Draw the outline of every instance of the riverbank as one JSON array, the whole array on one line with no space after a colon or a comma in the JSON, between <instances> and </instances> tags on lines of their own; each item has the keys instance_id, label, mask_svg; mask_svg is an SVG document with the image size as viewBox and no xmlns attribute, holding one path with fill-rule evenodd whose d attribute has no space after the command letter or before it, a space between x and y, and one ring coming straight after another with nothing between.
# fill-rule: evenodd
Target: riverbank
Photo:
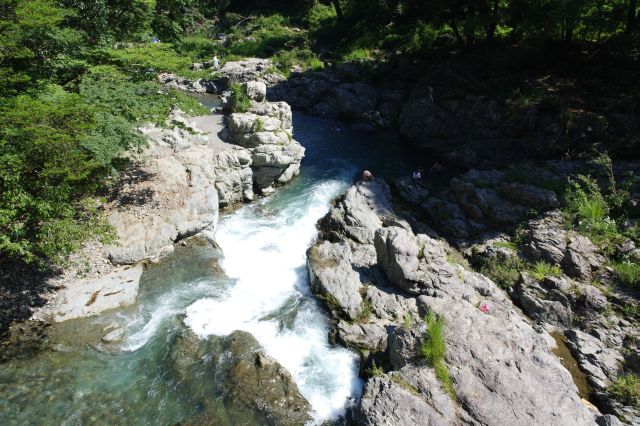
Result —
<instances>
[{"instance_id":1,"label":"riverbank","mask_svg":"<svg viewBox=\"0 0 640 426\"><path fill-rule=\"evenodd\" d=\"M144 264L157 262L174 251L174 244L187 237L201 233L213 241L220 208L230 208L236 204L254 200L256 195L273 193L275 186L285 184L297 175L304 150L292 137L291 111L287 103L267 103L264 92L254 94L248 114L230 114L233 131L228 130L224 116L218 112L207 116L189 117L179 110L174 110L163 126L147 125L138 129L149 143L142 151L129 153L131 165L119 179L119 185L108 195L107 202L99 206L115 235L112 242L90 241L65 261L65 267L47 277L33 277L43 281L32 318L38 324L63 321L72 318L95 315L107 310L132 304L135 300ZM3 319L2 331L6 331L13 320L25 319L24 315L12 317L9 312ZM281 139L268 138L276 134L287 134L286 143L275 144ZM259 121L269 122L266 128L253 125ZM36 288L33 282L27 288ZM254 142L252 136L261 137Z\"/></svg>"}]
</instances>

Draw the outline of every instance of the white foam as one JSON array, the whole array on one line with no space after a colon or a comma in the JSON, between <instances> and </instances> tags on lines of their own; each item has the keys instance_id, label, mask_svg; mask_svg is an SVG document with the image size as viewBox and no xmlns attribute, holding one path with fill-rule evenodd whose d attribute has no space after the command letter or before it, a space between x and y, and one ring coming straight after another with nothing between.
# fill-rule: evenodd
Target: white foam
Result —
<instances>
[{"instance_id":1,"label":"white foam","mask_svg":"<svg viewBox=\"0 0 640 426\"><path fill-rule=\"evenodd\" d=\"M122 346L122 350L131 352L139 349L146 345L146 343L157 335L159 329L166 319L173 317L184 312L185 306L184 300L194 300L189 296L194 293L205 293L205 291L211 289L211 282L203 281L199 281L191 284L184 283L168 292L163 294L149 306L141 305L138 313L133 321L128 322L126 331L127 337Z\"/></svg>"},{"instance_id":2,"label":"white foam","mask_svg":"<svg viewBox=\"0 0 640 426\"><path fill-rule=\"evenodd\" d=\"M238 280L224 297L200 299L187 308L185 322L198 336L227 335L236 330L244 330L255 336L268 354L276 359L291 372L302 393L312 405L316 422L342 414L350 397L357 397L361 387L357 374L357 357L351 351L330 347L327 341L328 327L322 313L312 301L308 300L301 304L293 326L289 329L280 327L277 319L264 320L294 300L302 298L302 292L308 287L305 252L317 234L316 221L328 211L329 203L346 185L345 181L329 180L315 185L305 193L287 201L286 207L272 217L261 214L259 207L249 206L224 219L217 230L216 239L225 255L221 265L228 276Z\"/></svg>"}]
</instances>

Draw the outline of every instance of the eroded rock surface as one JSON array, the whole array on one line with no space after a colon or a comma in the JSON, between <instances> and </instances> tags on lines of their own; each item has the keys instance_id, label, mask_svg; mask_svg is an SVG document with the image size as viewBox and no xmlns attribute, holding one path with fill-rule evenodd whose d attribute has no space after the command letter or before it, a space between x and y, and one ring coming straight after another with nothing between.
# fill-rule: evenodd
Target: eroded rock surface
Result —
<instances>
[{"instance_id":1,"label":"eroded rock surface","mask_svg":"<svg viewBox=\"0 0 640 426\"><path fill-rule=\"evenodd\" d=\"M322 239L310 251L309 268L313 271L341 262L339 269L349 283L332 294L349 294L354 298L366 288L364 307L372 313L358 316L355 324L347 325L338 315L337 334L339 341L361 352L366 363L370 354L388 354L391 369L399 369L368 380L359 408L359 418L365 424L420 424L420 419L428 419L435 424L467 423L492 425L513 424L595 424L596 415L581 402L571 376L551 352L545 335L538 332L512 303L506 293L485 277L451 261L447 243L422 234L415 235L407 224L392 215L388 190L384 181L360 182L349 189L319 223ZM433 370L416 357L416 350L424 337L420 317L431 311L445 318L446 361L458 402L451 399L433 374ZM352 253L371 253L372 245L375 257L364 257L365 262L358 264L347 256L338 261L336 253L348 246ZM324 288L335 286L336 277L326 277ZM355 281L354 271L360 274L360 287ZM393 307L394 315L388 315L389 307ZM421 377L428 386L417 383ZM317 273L313 279L323 281Z\"/></svg>"},{"instance_id":2,"label":"eroded rock surface","mask_svg":"<svg viewBox=\"0 0 640 426\"><path fill-rule=\"evenodd\" d=\"M131 267L120 267L111 273L98 278L82 280L71 286L62 289L57 295L53 302L52 312L54 321L60 322L75 318L93 316L110 309L120 308L134 303L137 296L140 278L144 269L142 265Z\"/></svg>"},{"instance_id":3,"label":"eroded rock surface","mask_svg":"<svg viewBox=\"0 0 640 426\"><path fill-rule=\"evenodd\" d=\"M251 154L253 175L255 187L263 193L273 192L273 187L287 182L299 174L300 163L304 155L304 149L293 137L291 106L283 102L264 102L264 94L267 87L262 83L253 81L245 83L245 87L252 100L252 108L247 113L233 113L228 117L229 129L235 143L248 149Z\"/></svg>"},{"instance_id":4,"label":"eroded rock surface","mask_svg":"<svg viewBox=\"0 0 640 426\"><path fill-rule=\"evenodd\" d=\"M222 420L222 424L228 424L220 413L219 398L225 399L225 410L235 412L230 418L249 418L254 413L253 421L257 421L255 414L263 417L262 422L280 425L299 425L310 421L311 406L300 393L289 372L274 359L267 356L255 338L247 332L237 331L224 338L213 336L201 341L192 332L186 331L175 340L170 356L170 373L178 388L185 392L185 396L200 404L204 413L193 419L196 424L215 424L215 420Z\"/></svg>"}]
</instances>

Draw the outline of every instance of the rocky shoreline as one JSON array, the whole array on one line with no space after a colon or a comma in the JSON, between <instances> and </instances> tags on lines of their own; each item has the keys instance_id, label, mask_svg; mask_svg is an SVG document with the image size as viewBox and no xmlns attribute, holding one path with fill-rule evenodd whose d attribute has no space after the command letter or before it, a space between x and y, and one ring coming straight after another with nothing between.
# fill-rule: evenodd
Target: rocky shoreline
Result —
<instances>
[{"instance_id":1,"label":"rocky shoreline","mask_svg":"<svg viewBox=\"0 0 640 426\"><path fill-rule=\"evenodd\" d=\"M66 288L33 318L47 322L98 314L105 310L134 303L143 264L165 258L181 240L200 233L212 240L220 209L268 194L297 175L305 150L293 139L291 107L322 116L350 120L356 128L366 130L396 126L415 145L469 168L443 185L417 184L406 176L388 184L380 179L354 184L318 223L319 239L307 252L311 288L335 320L331 339L360 353L366 386L354 414L356 424L588 424L611 425L640 423L638 408L614 399L608 389L623 370L640 370L640 331L637 325L638 293L615 286L615 275L599 245L569 227L556 189L590 167L584 162L547 161L534 166L498 168L521 141L545 141L518 153L536 159L535 146L544 146L560 131L548 113L530 109L507 117L487 100L441 101L426 86L412 88L401 82L380 87L358 81L362 74L356 65L314 74L297 73L287 80L272 73L268 59L225 64L220 80L192 82L165 74L160 80L173 87L203 93L241 82L252 100L249 112L228 114L226 128L218 114L214 129L202 130L201 117L187 117L174 110L165 128L150 126L140 129L152 142L107 208L109 221L115 228L121 244L90 244L75 258L77 266L53 285ZM447 385L435 367L418 354L427 339L427 314L444 319L445 365L452 384ZM557 345L550 332L562 337L590 386L589 402L581 399L573 379L553 350ZM517 264L530 265L543 261L560 268L542 277L525 267L516 270L512 283L489 279L491 265ZM640 251L630 239L613 248L615 255L640 262ZM271 421L295 424L303 418L268 410L263 412ZM635 163L616 163L616 175L640 171ZM108 329L103 337L115 343L123 337L118 329ZM295 386L283 371L285 394L298 395ZM297 413L308 412L301 396L291 399ZM462 133L449 132L462 120L471 124ZM254 360L255 367L270 366L274 361ZM637 204L639 191L635 186L630 199ZM541 159L556 155L552 152L539 153ZM478 143L464 144L471 136Z\"/></svg>"},{"instance_id":2,"label":"rocky shoreline","mask_svg":"<svg viewBox=\"0 0 640 426\"><path fill-rule=\"evenodd\" d=\"M189 117L179 110L172 111L164 126L148 125L138 129L148 140L148 146L140 153L132 154L132 165L121 179L121 183L103 207L107 220L115 232L115 240L107 245L94 240L85 244L82 250L72 255L62 273L47 280L47 302L35 310L30 320L36 329L52 322L97 315L105 311L135 304L139 281L146 263L156 263L174 251L175 244L186 238L200 234L213 242L220 209L228 209L240 203L254 200L257 195L270 195L277 186L287 183L298 174L304 150L293 137L291 108L284 102L270 102L266 100L266 85L258 82L244 82L251 96L251 106L248 112L223 115L217 112L209 116ZM171 86L198 93L216 90L213 84L193 82L185 86L178 85L164 74L158 78ZM113 330L107 330L106 334L114 335Z\"/></svg>"}]
</instances>

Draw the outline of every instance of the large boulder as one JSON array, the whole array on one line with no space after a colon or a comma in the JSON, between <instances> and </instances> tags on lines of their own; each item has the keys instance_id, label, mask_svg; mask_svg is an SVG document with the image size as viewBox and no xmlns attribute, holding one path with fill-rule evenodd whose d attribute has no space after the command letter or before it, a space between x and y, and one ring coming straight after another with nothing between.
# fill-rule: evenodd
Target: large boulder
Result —
<instances>
[{"instance_id":1,"label":"large boulder","mask_svg":"<svg viewBox=\"0 0 640 426\"><path fill-rule=\"evenodd\" d=\"M253 182L256 188L263 193L271 192L274 185L282 184L288 182L299 174L300 164L306 150L293 138L292 117L290 106L283 102L254 102L250 111L245 113L233 113L228 118L229 130L235 143L249 149L251 154L251 165L253 176ZM251 87L253 99L262 97L256 93L264 88L263 83L255 82L247 82L247 88Z\"/></svg>"},{"instance_id":2,"label":"large boulder","mask_svg":"<svg viewBox=\"0 0 640 426\"><path fill-rule=\"evenodd\" d=\"M366 383L357 413L358 424L370 426L387 425L443 425L459 424L460 420L456 403L445 393L432 370L410 366L405 366L402 370L378 377L373 377Z\"/></svg>"},{"instance_id":3,"label":"large boulder","mask_svg":"<svg viewBox=\"0 0 640 426\"><path fill-rule=\"evenodd\" d=\"M267 88L265 82L253 81L249 81L244 84L244 86L247 96L251 99L257 102L262 102L266 97Z\"/></svg>"},{"instance_id":4,"label":"large boulder","mask_svg":"<svg viewBox=\"0 0 640 426\"><path fill-rule=\"evenodd\" d=\"M108 310L124 307L135 303L138 292L140 278L144 269L143 264L132 267L120 267L109 274L100 277L75 281L59 292L53 302L52 312L54 322L60 322L76 318L94 316Z\"/></svg>"},{"instance_id":5,"label":"large boulder","mask_svg":"<svg viewBox=\"0 0 640 426\"><path fill-rule=\"evenodd\" d=\"M555 210L548 213L542 217L529 222L526 230L525 243L523 249L526 255L534 260L543 260L555 264L560 264L565 257L567 244L566 231L564 227L564 218L560 211Z\"/></svg>"},{"instance_id":6,"label":"large boulder","mask_svg":"<svg viewBox=\"0 0 640 426\"><path fill-rule=\"evenodd\" d=\"M369 182L361 181L349 188L345 194L336 201L336 205L319 223L321 230L330 236L329 239L338 239L349 238L359 243L373 243L375 231L382 225L382 218L392 215L392 209L390 201L390 191L386 182L376 178Z\"/></svg>"},{"instance_id":7,"label":"large boulder","mask_svg":"<svg viewBox=\"0 0 640 426\"><path fill-rule=\"evenodd\" d=\"M260 422L282 425L298 425L309 421L311 407L300 393L289 372L273 359L265 355L260 345L250 333L237 331L223 338L213 336L201 341L193 333L186 331L177 337L170 354L170 367L169 372L177 387L183 391L186 397L195 401L205 413L215 412L218 398L225 398L226 410L243 413L246 417L254 413L264 417Z\"/></svg>"},{"instance_id":8,"label":"large boulder","mask_svg":"<svg viewBox=\"0 0 640 426\"><path fill-rule=\"evenodd\" d=\"M359 274L353 270L351 263L352 253L348 244L342 243L331 243L326 240L310 247L307 253L309 273L312 291L321 297L325 298L327 304L337 317L344 317L354 321L362 311L362 305L363 299L360 293L361 285Z\"/></svg>"}]
</instances>

